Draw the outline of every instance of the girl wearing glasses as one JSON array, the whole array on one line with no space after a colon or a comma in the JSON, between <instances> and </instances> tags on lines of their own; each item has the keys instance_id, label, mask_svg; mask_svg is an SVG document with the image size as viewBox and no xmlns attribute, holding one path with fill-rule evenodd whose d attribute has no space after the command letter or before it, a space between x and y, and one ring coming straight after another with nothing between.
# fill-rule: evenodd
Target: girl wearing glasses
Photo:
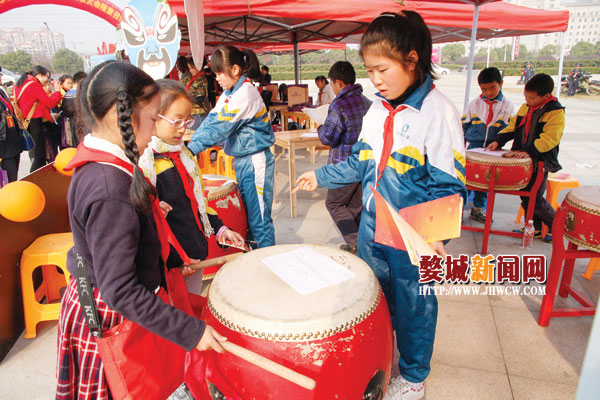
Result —
<instances>
[{"instance_id":1,"label":"girl wearing glasses","mask_svg":"<svg viewBox=\"0 0 600 400\"><path fill-rule=\"evenodd\" d=\"M192 153L184 144L182 138L186 130L192 127L195 121L191 116L194 99L187 94L184 86L178 82L166 79L156 81L160 89L161 103L156 126L156 132L140 160L139 164L145 174L156 187L162 210L172 231L189 259L185 260L172 247L167 262L169 268L182 267L182 275L187 276L194 272L186 265L208 258L208 243L207 238L214 234L219 242L227 241L237 246L244 246L244 240L241 235L227 228L219 218L214 210L209 207L203 195L204 190L201 172Z\"/></svg>"},{"instance_id":2,"label":"girl wearing glasses","mask_svg":"<svg viewBox=\"0 0 600 400\"><path fill-rule=\"evenodd\" d=\"M195 132L189 144L189 148L195 155L226 139L225 153L234 157L237 183L247 211L250 236L257 242L258 247L267 247L275 244L274 226L271 216L273 198L274 158L269 148L274 144L275 138L265 105L258 91L249 80L258 80L262 77L257 57L251 50L241 51L235 47L222 45L216 48L211 58L210 64L219 84L225 91L200 127Z\"/></svg>"}]
</instances>

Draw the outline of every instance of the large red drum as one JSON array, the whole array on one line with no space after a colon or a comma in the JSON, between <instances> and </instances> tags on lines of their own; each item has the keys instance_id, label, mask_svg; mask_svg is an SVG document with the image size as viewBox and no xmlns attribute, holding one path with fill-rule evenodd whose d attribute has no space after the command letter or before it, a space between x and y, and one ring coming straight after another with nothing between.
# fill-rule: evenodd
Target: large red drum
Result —
<instances>
[{"instance_id":1,"label":"large red drum","mask_svg":"<svg viewBox=\"0 0 600 400\"><path fill-rule=\"evenodd\" d=\"M495 182L494 186L495 190L504 190L508 191L524 189L529 183L533 173L533 166L531 158L526 158L522 159L516 158L505 158L477 152L466 151L466 181L467 185L475 188L487 190L489 188L490 172L492 166L496 166Z\"/></svg>"},{"instance_id":2,"label":"large red drum","mask_svg":"<svg viewBox=\"0 0 600 400\"><path fill-rule=\"evenodd\" d=\"M316 388L311 391L263 370L227 353L218 355L216 363L219 370L244 399L376 399L382 396L389 381L393 355L393 339L391 321L387 304L376 277L365 262L347 252L325 246L303 245L281 245L255 250L227 263L215 276L208 295L208 307L203 316L207 323L233 342L311 378L316 381ZM273 265L289 267L311 284L322 279L311 279L333 261L337 267L350 272L353 277L343 281L303 295L301 290L293 287L273 272ZM323 273L323 282L327 282L329 278Z\"/></svg>"},{"instance_id":3,"label":"large red drum","mask_svg":"<svg viewBox=\"0 0 600 400\"><path fill-rule=\"evenodd\" d=\"M570 191L562 202L562 206L569 209L565 223L564 237L571 242L578 245L600 253L600 186L581 186Z\"/></svg>"},{"instance_id":4,"label":"large red drum","mask_svg":"<svg viewBox=\"0 0 600 400\"><path fill-rule=\"evenodd\" d=\"M247 217L241 195L235 182L226 176L205 174L203 176L205 191L205 196L210 207L216 211L218 215L225 225L234 231L239 233L245 240L247 236ZM217 244L216 236L212 235L208 241L208 259L217 257L241 251L235 248L221 247ZM221 265L205 268L203 274L203 279L212 279L221 266Z\"/></svg>"}]
</instances>

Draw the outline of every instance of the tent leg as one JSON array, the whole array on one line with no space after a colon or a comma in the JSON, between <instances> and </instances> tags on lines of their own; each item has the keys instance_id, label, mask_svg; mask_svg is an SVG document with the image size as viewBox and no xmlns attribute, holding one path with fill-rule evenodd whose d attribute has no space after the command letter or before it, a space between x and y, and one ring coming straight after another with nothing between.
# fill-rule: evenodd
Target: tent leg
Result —
<instances>
[{"instance_id":1,"label":"tent leg","mask_svg":"<svg viewBox=\"0 0 600 400\"><path fill-rule=\"evenodd\" d=\"M556 87L556 96L557 100L560 99L561 87L561 82L563 67L564 60L565 46L565 40L566 32L562 32L561 35L561 52L559 60L558 73L558 79Z\"/></svg>"},{"instance_id":2,"label":"tent leg","mask_svg":"<svg viewBox=\"0 0 600 400\"><path fill-rule=\"evenodd\" d=\"M294 63L295 83L299 85L300 77L300 59L299 48L296 34L294 31L292 34L293 38L294 54Z\"/></svg>"},{"instance_id":3,"label":"tent leg","mask_svg":"<svg viewBox=\"0 0 600 400\"><path fill-rule=\"evenodd\" d=\"M491 39L488 39L487 53L486 68L489 68L490 55L491 45Z\"/></svg>"},{"instance_id":4,"label":"tent leg","mask_svg":"<svg viewBox=\"0 0 600 400\"><path fill-rule=\"evenodd\" d=\"M464 109L465 113L469 102L472 74L475 48L477 30L479 11L479 7L477 4L475 7L471 36L470 49L468 68L467 83L465 92Z\"/></svg>"}]
</instances>

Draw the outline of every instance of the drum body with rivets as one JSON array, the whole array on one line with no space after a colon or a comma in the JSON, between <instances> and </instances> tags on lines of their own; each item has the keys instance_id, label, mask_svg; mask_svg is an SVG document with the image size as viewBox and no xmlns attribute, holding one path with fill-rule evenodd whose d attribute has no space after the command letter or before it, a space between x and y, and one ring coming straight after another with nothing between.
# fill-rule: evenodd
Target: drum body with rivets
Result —
<instances>
[{"instance_id":1,"label":"drum body with rivets","mask_svg":"<svg viewBox=\"0 0 600 400\"><path fill-rule=\"evenodd\" d=\"M311 378L317 382L315 390L308 390L259 368L230 354L218 354L217 367L243 399L348 399L377 398L377 393L383 393L389 381L393 355L393 336L389 310L377 279L367 264L356 256L335 248L309 245L280 245L251 251L224 265L214 278L208 297L208 306L203 316L206 322L233 342ZM297 250L305 251L307 247L321 255L334 261L354 274L352 278L307 294L302 294L272 271L263 260L275 255L292 255ZM314 266L321 267L323 262L315 258Z\"/></svg>"},{"instance_id":2,"label":"drum body with rivets","mask_svg":"<svg viewBox=\"0 0 600 400\"><path fill-rule=\"evenodd\" d=\"M487 190L489 188L490 172L492 166L496 166L495 190L503 190L507 191L523 189L528 185L532 177L533 171L533 166L531 158L526 158L522 159L516 158L506 158L470 151L466 151L466 181L467 185L475 188Z\"/></svg>"},{"instance_id":3,"label":"drum body with rivets","mask_svg":"<svg viewBox=\"0 0 600 400\"><path fill-rule=\"evenodd\" d=\"M246 240L247 234L247 216L241 195L235 182L226 176L205 174L203 177L205 194L209 207L216 211L219 217L227 227L238 233ZM216 236L212 235L208 241L208 259L214 258L225 255L241 251L240 249L219 246L216 240ZM221 265L204 268L203 275L204 279L212 279L221 266Z\"/></svg>"},{"instance_id":4,"label":"drum body with rivets","mask_svg":"<svg viewBox=\"0 0 600 400\"><path fill-rule=\"evenodd\" d=\"M600 252L600 186L581 186L570 191L562 202L561 206L569 209L565 222L564 237L571 242L594 251Z\"/></svg>"}]
</instances>

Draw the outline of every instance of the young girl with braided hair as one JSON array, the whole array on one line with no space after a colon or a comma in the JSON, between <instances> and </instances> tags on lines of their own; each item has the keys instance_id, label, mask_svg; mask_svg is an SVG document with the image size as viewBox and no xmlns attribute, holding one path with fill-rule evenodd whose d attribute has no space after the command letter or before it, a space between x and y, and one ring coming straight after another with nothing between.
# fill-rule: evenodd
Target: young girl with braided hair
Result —
<instances>
[{"instance_id":1,"label":"young girl with braided hair","mask_svg":"<svg viewBox=\"0 0 600 400\"><path fill-rule=\"evenodd\" d=\"M83 314L75 279L78 255L85 260L102 331L106 331L127 319L189 351L194 349L224 351L219 341L227 340L203 322L161 300L157 293L163 293L165 286L164 263L169 251L169 245L166 241L155 189L146 179L137 164L155 130L161 100L156 83L143 71L127 63L113 61L98 65L80 87L79 98L83 115L92 132L85 137L69 167L75 168L68 194L69 217L75 246L68 252L67 267L72 276L62 300L58 334L57 399L91 398L98 399L111 398L95 340L91 334Z\"/></svg>"},{"instance_id":2,"label":"young girl with braided hair","mask_svg":"<svg viewBox=\"0 0 600 400\"><path fill-rule=\"evenodd\" d=\"M247 212L250 236L257 242L259 248L275 245L274 225L271 216L273 197L274 167L274 157L270 150L275 138L265 105L260 94L249 80L259 80L262 76L256 55L250 50L241 51L233 46L223 45L216 48L211 58L210 64L220 86L225 90L200 127L195 132L188 146L195 155L218 143L226 140L224 150L226 154L234 157L237 183Z\"/></svg>"}]
</instances>

